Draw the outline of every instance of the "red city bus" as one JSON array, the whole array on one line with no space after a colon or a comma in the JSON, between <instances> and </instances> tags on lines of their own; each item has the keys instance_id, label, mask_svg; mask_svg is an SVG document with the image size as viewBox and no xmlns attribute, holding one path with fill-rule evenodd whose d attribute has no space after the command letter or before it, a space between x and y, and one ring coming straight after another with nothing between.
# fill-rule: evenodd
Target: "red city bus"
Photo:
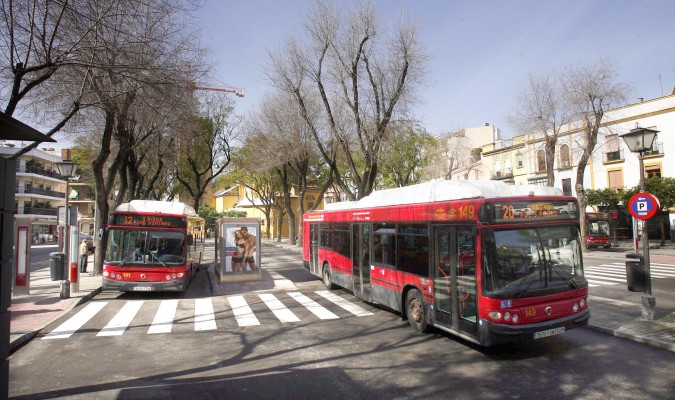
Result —
<instances>
[{"instance_id":1,"label":"red city bus","mask_svg":"<svg viewBox=\"0 0 675 400\"><path fill-rule=\"evenodd\" d=\"M303 215L303 262L309 271L322 279L327 288L343 287L365 301L383 305L398 312L419 332L433 326L485 346L522 339L539 339L587 325L590 315L588 304L588 284L584 276L580 234L578 205L575 197L563 196L561 190L540 186L510 186L498 181L435 181L407 187L378 191L357 202L336 203L329 210L309 212Z\"/></svg>"},{"instance_id":2,"label":"red city bus","mask_svg":"<svg viewBox=\"0 0 675 400\"><path fill-rule=\"evenodd\" d=\"M611 246L610 228L609 223L609 217L608 213L600 212L586 212L586 224L587 228L586 232L585 241L588 248L601 246L605 248L610 248Z\"/></svg>"},{"instance_id":3,"label":"red city bus","mask_svg":"<svg viewBox=\"0 0 675 400\"><path fill-rule=\"evenodd\" d=\"M203 254L204 219L198 216L193 208L182 203L144 200L135 200L120 205L110 216L106 229L109 230L103 267L102 290L125 291L185 291L197 270Z\"/></svg>"}]
</instances>

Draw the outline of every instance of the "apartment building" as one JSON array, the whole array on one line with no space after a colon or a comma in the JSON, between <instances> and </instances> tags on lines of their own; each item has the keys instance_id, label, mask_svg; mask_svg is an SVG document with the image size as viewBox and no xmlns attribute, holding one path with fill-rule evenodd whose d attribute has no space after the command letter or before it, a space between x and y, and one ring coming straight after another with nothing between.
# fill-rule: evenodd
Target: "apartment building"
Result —
<instances>
[{"instance_id":1,"label":"apartment building","mask_svg":"<svg viewBox=\"0 0 675 400\"><path fill-rule=\"evenodd\" d=\"M57 224L58 207L63 207L65 203L66 180L58 173L57 163L64 159L61 152L53 148L36 148L21 156L16 163L15 206L15 216L32 220L33 235L32 240L33 244L55 243L59 235ZM89 184L71 181L68 195L70 204L78 207L78 221L80 232L85 234L94 235L95 202L93 192ZM0 157L9 157L15 154L22 146L21 142L5 140L0 142Z\"/></svg>"}]
</instances>

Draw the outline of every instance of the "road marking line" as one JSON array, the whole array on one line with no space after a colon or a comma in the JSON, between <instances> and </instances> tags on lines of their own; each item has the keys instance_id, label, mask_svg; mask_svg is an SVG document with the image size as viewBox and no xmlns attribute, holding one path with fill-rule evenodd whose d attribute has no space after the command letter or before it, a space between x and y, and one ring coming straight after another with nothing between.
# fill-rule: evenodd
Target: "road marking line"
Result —
<instances>
[{"instance_id":1,"label":"road marking line","mask_svg":"<svg viewBox=\"0 0 675 400\"><path fill-rule=\"evenodd\" d=\"M197 331L213 330L217 329L214 312L213 305L211 298L201 298L195 299L195 317L194 330Z\"/></svg>"},{"instance_id":2,"label":"road marking line","mask_svg":"<svg viewBox=\"0 0 675 400\"><path fill-rule=\"evenodd\" d=\"M43 340L68 338L79 329L95 315L109 303L107 302L93 302L88 304L80 311L62 324L50 333L43 337Z\"/></svg>"},{"instance_id":3,"label":"road marking line","mask_svg":"<svg viewBox=\"0 0 675 400\"><path fill-rule=\"evenodd\" d=\"M301 320L297 316L272 294L266 293L264 294L259 294L260 299L266 304L275 315L282 323L289 322L297 322Z\"/></svg>"},{"instance_id":4,"label":"road marking line","mask_svg":"<svg viewBox=\"0 0 675 400\"><path fill-rule=\"evenodd\" d=\"M260 325L260 323L249 306L248 305L243 296L228 296L227 298L230 305L235 316L236 321L240 327L247 326L255 326Z\"/></svg>"},{"instance_id":5,"label":"road marking line","mask_svg":"<svg viewBox=\"0 0 675 400\"><path fill-rule=\"evenodd\" d=\"M330 301L336 304L342 308L357 316L364 316L373 315L373 313L331 292L326 290L321 291L316 291L316 293Z\"/></svg>"},{"instance_id":6,"label":"road marking line","mask_svg":"<svg viewBox=\"0 0 675 400\"><path fill-rule=\"evenodd\" d=\"M128 301L113 318L96 336L117 336L122 335L130 324L132 320L140 309L144 302L145 301Z\"/></svg>"},{"instance_id":7,"label":"road marking line","mask_svg":"<svg viewBox=\"0 0 675 400\"><path fill-rule=\"evenodd\" d=\"M306 308L316 316L322 320L327 319L340 319L337 315L333 313L308 297L298 292L289 292L288 295L293 298Z\"/></svg>"},{"instance_id":8,"label":"road marking line","mask_svg":"<svg viewBox=\"0 0 675 400\"><path fill-rule=\"evenodd\" d=\"M596 285L598 286L607 285L615 285L619 283L615 282L611 282L603 281L599 280L587 279L588 282Z\"/></svg>"},{"instance_id":9,"label":"road marking line","mask_svg":"<svg viewBox=\"0 0 675 400\"><path fill-rule=\"evenodd\" d=\"M173 299L171 300L161 300L160 306L148 331L147 334L167 333L171 332L178 303L178 299Z\"/></svg>"}]
</instances>

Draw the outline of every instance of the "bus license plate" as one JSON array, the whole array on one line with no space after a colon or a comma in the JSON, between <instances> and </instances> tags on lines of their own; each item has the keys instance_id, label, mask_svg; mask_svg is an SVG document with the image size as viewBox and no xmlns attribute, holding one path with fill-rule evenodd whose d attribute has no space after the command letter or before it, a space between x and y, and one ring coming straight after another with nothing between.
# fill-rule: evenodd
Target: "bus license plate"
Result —
<instances>
[{"instance_id":1,"label":"bus license plate","mask_svg":"<svg viewBox=\"0 0 675 400\"><path fill-rule=\"evenodd\" d=\"M565 332L565 327L560 327L556 328L533 333L534 334L533 339L539 339L563 333Z\"/></svg>"},{"instance_id":2,"label":"bus license plate","mask_svg":"<svg viewBox=\"0 0 675 400\"><path fill-rule=\"evenodd\" d=\"M136 286L132 288L134 289L132 290L137 291L151 291L152 289L151 287L145 286Z\"/></svg>"}]
</instances>

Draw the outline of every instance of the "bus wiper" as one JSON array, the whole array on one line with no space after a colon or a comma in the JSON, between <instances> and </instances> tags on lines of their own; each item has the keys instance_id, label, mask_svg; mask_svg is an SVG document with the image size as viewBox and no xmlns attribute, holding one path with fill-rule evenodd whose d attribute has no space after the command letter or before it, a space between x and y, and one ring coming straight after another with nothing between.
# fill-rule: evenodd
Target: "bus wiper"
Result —
<instances>
[{"instance_id":1,"label":"bus wiper","mask_svg":"<svg viewBox=\"0 0 675 400\"><path fill-rule=\"evenodd\" d=\"M131 260L136 254L139 250L137 249L135 249L132 253L128 254L121 262L120 266L123 266L126 262L131 261Z\"/></svg>"},{"instance_id":2,"label":"bus wiper","mask_svg":"<svg viewBox=\"0 0 675 400\"><path fill-rule=\"evenodd\" d=\"M551 261L547 261L548 265L553 269L571 286L576 289L579 289L579 286L571 275L572 274L567 274L565 270L563 270L557 262Z\"/></svg>"},{"instance_id":3,"label":"bus wiper","mask_svg":"<svg viewBox=\"0 0 675 400\"><path fill-rule=\"evenodd\" d=\"M165 265L154 253L150 251L149 254L155 259L162 264L162 266L166 267L166 263Z\"/></svg>"},{"instance_id":4,"label":"bus wiper","mask_svg":"<svg viewBox=\"0 0 675 400\"><path fill-rule=\"evenodd\" d=\"M523 285L526 283L528 284L513 297L517 299L518 299L525 295L536 280L530 280L531 277L534 276L536 277L536 271L534 271L529 274L523 278L524 279L520 282L519 286Z\"/></svg>"}]
</instances>

